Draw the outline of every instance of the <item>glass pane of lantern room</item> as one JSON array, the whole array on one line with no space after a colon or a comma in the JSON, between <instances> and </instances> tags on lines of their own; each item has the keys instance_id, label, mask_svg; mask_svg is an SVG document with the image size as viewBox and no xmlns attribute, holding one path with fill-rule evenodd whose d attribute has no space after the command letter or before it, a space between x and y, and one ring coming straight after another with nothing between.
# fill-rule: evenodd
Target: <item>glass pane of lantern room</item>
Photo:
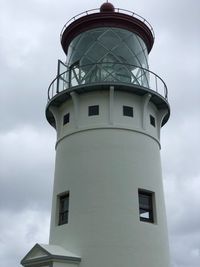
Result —
<instances>
[{"instance_id":1,"label":"glass pane of lantern room","mask_svg":"<svg viewBox=\"0 0 200 267\"><path fill-rule=\"evenodd\" d=\"M74 62L78 60L83 62L83 65L85 60L88 61L91 57L95 60L99 61L103 56L103 52L106 57L106 53L112 53L115 58L116 62L121 62L120 56L124 60L121 60L125 63L141 66L146 66L146 62L138 62L137 55L142 52L146 57L145 51L146 47L142 39L135 34L127 30L116 28L107 28L103 27L93 30L89 30L79 35L74 39L70 45L70 49L68 55L69 65L73 64ZM98 57L98 52L100 54Z\"/></svg>"},{"instance_id":2,"label":"glass pane of lantern room","mask_svg":"<svg viewBox=\"0 0 200 267\"><path fill-rule=\"evenodd\" d=\"M115 33L115 29L109 28L105 28L101 30L103 31L102 32L98 39L99 43L108 49L107 50L107 51L111 51L113 48L114 47L119 44L120 41L121 43L121 40L119 36Z\"/></svg>"},{"instance_id":3,"label":"glass pane of lantern room","mask_svg":"<svg viewBox=\"0 0 200 267\"><path fill-rule=\"evenodd\" d=\"M89 49L91 50L89 51L85 54L84 58L87 57L85 58L89 57L92 61L92 62L97 63L102 61L105 56L108 52L108 50L102 46L99 42L95 42L93 46ZM85 59L82 59L82 63L84 60Z\"/></svg>"}]
</instances>

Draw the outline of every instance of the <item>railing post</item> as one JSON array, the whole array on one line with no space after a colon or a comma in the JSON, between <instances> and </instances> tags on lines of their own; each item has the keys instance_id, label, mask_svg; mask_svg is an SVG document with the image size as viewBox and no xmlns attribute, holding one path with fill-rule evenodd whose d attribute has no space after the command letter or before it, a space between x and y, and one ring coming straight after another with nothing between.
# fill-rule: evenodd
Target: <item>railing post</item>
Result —
<instances>
[{"instance_id":1,"label":"railing post","mask_svg":"<svg viewBox=\"0 0 200 267\"><path fill-rule=\"evenodd\" d=\"M155 80L156 88L156 92L158 92L157 77L155 74Z\"/></svg>"},{"instance_id":2,"label":"railing post","mask_svg":"<svg viewBox=\"0 0 200 267\"><path fill-rule=\"evenodd\" d=\"M58 60L57 73L58 80L57 78L56 94L57 93L59 93L59 82L60 68L60 60Z\"/></svg>"},{"instance_id":3,"label":"railing post","mask_svg":"<svg viewBox=\"0 0 200 267\"><path fill-rule=\"evenodd\" d=\"M165 97L168 101L168 93L166 85L164 84Z\"/></svg>"},{"instance_id":4,"label":"railing post","mask_svg":"<svg viewBox=\"0 0 200 267\"><path fill-rule=\"evenodd\" d=\"M54 90L54 82L52 85L52 96L51 96L53 99L54 92L53 94Z\"/></svg>"}]
</instances>

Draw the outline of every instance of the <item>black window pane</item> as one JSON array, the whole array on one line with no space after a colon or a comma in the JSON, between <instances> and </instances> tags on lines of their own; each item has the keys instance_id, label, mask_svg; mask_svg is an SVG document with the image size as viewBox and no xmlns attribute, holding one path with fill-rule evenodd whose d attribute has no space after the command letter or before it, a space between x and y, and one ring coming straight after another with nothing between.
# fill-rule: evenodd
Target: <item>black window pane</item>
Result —
<instances>
[{"instance_id":1,"label":"black window pane","mask_svg":"<svg viewBox=\"0 0 200 267\"><path fill-rule=\"evenodd\" d=\"M62 213L64 214L60 214L60 218L59 225L65 224L68 223L68 213Z\"/></svg>"},{"instance_id":2,"label":"black window pane","mask_svg":"<svg viewBox=\"0 0 200 267\"><path fill-rule=\"evenodd\" d=\"M133 117L133 107L127 106L123 106L123 114L124 116Z\"/></svg>"},{"instance_id":3,"label":"black window pane","mask_svg":"<svg viewBox=\"0 0 200 267\"><path fill-rule=\"evenodd\" d=\"M99 114L99 106L97 105L92 105L94 106L89 106L88 109L88 116L100 115Z\"/></svg>"},{"instance_id":4,"label":"black window pane","mask_svg":"<svg viewBox=\"0 0 200 267\"><path fill-rule=\"evenodd\" d=\"M150 121L151 125L155 127L155 119L151 114L150 116Z\"/></svg>"},{"instance_id":5,"label":"black window pane","mask_svg":"<svg viewBox=\"0 0 200 267\"><path fill-rule=\"evenodd\" d=\"M66 198L63 204L63 209L64 211L68 210L69 204L69 198Z\"/></svg>"},{"instance_id":6,"label":"black window pane","mask_svg":"<svg viewBox=\"0 0 200 267\"><path fill-rule=\"evenodd\" d=\"M68 219L69 205L69 193L68 193L64 195L59 197L59 225L65 224L68 223Z\"/></svg>"},{"instance_id":7,"label":"black window pane","mask_svg":"<svg viewBox=\"0 0 200 267\"><path fill-rule=\"evenodd\" d=\"M144 195L140 194L139 197L140 206L144 207L142 208L147 208L151 206L151 196L149 195Z\"/></svg>"},{"instance_id":8,"label":"black window pane","mask_svg":"<svg viewBox=\"0 0 200 267\"><path fill-rule=\"evenodd\" d=\"M70 117L70 113L66 113L68 114L64 115L63 120L63 125L67 124L68 122L69 124Z\"/></svg>"}]
</instances>

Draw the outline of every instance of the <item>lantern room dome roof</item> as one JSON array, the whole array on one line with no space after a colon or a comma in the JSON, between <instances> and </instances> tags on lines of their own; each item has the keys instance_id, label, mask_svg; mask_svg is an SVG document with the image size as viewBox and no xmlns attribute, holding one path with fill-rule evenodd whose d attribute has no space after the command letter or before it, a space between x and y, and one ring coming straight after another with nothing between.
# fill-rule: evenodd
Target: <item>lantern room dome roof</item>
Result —
<instances>
[{"instance_id":1,"label":"lantern room dome roof","mask_svg":"<svg viewBox=\"0 0 200 267\"><path fill-rule=\"evenodd\" d=\"M111 3L107 2L105 3L103 3L100 8L100 12L114 12L114 10L115 10L113 5Z\"/></svg>"},{"instance_id":2,"label":"lantern room dome roof","mask_svg":"<svg viewBox=\"0 0 200 267\"><path fill-rule=\"evenodd\" d=\"M143 18L139 15L130 11L114 7L114 5L109 2L104 2L99 9L88 10L79 14L68 21L64 26L61 32L61 44L66 55L67 55L69 46L72 40L78 35L89 30L103 27L124 29L132 32L142 38L145 43L147 47L148 53L150 52L154 42L154 34L152 26Z\"/></svg>"}]
</instances>

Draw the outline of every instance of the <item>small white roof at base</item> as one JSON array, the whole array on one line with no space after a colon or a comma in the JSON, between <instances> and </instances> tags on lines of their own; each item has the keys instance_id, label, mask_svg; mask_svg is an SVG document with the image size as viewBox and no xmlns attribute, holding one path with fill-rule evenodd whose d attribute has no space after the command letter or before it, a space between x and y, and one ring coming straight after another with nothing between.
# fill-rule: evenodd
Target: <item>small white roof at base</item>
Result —
<instances>
[{"instance_id":1,"label":"small white roof at base","mask_svg":"<svg viewBox=\"0 0 200 267\"><path fill-rule=\"evenodd\" d=\"M81 257L74 254L66 250L62 247L57 245L37 244L26 254L26 256L22 259L21 264L24 266L28 266L26 265L32 263L36 263L48 261L52 261L61 260L65 262L74 262L78 263L81 261Z\"/></svg>"}]
</instances>

